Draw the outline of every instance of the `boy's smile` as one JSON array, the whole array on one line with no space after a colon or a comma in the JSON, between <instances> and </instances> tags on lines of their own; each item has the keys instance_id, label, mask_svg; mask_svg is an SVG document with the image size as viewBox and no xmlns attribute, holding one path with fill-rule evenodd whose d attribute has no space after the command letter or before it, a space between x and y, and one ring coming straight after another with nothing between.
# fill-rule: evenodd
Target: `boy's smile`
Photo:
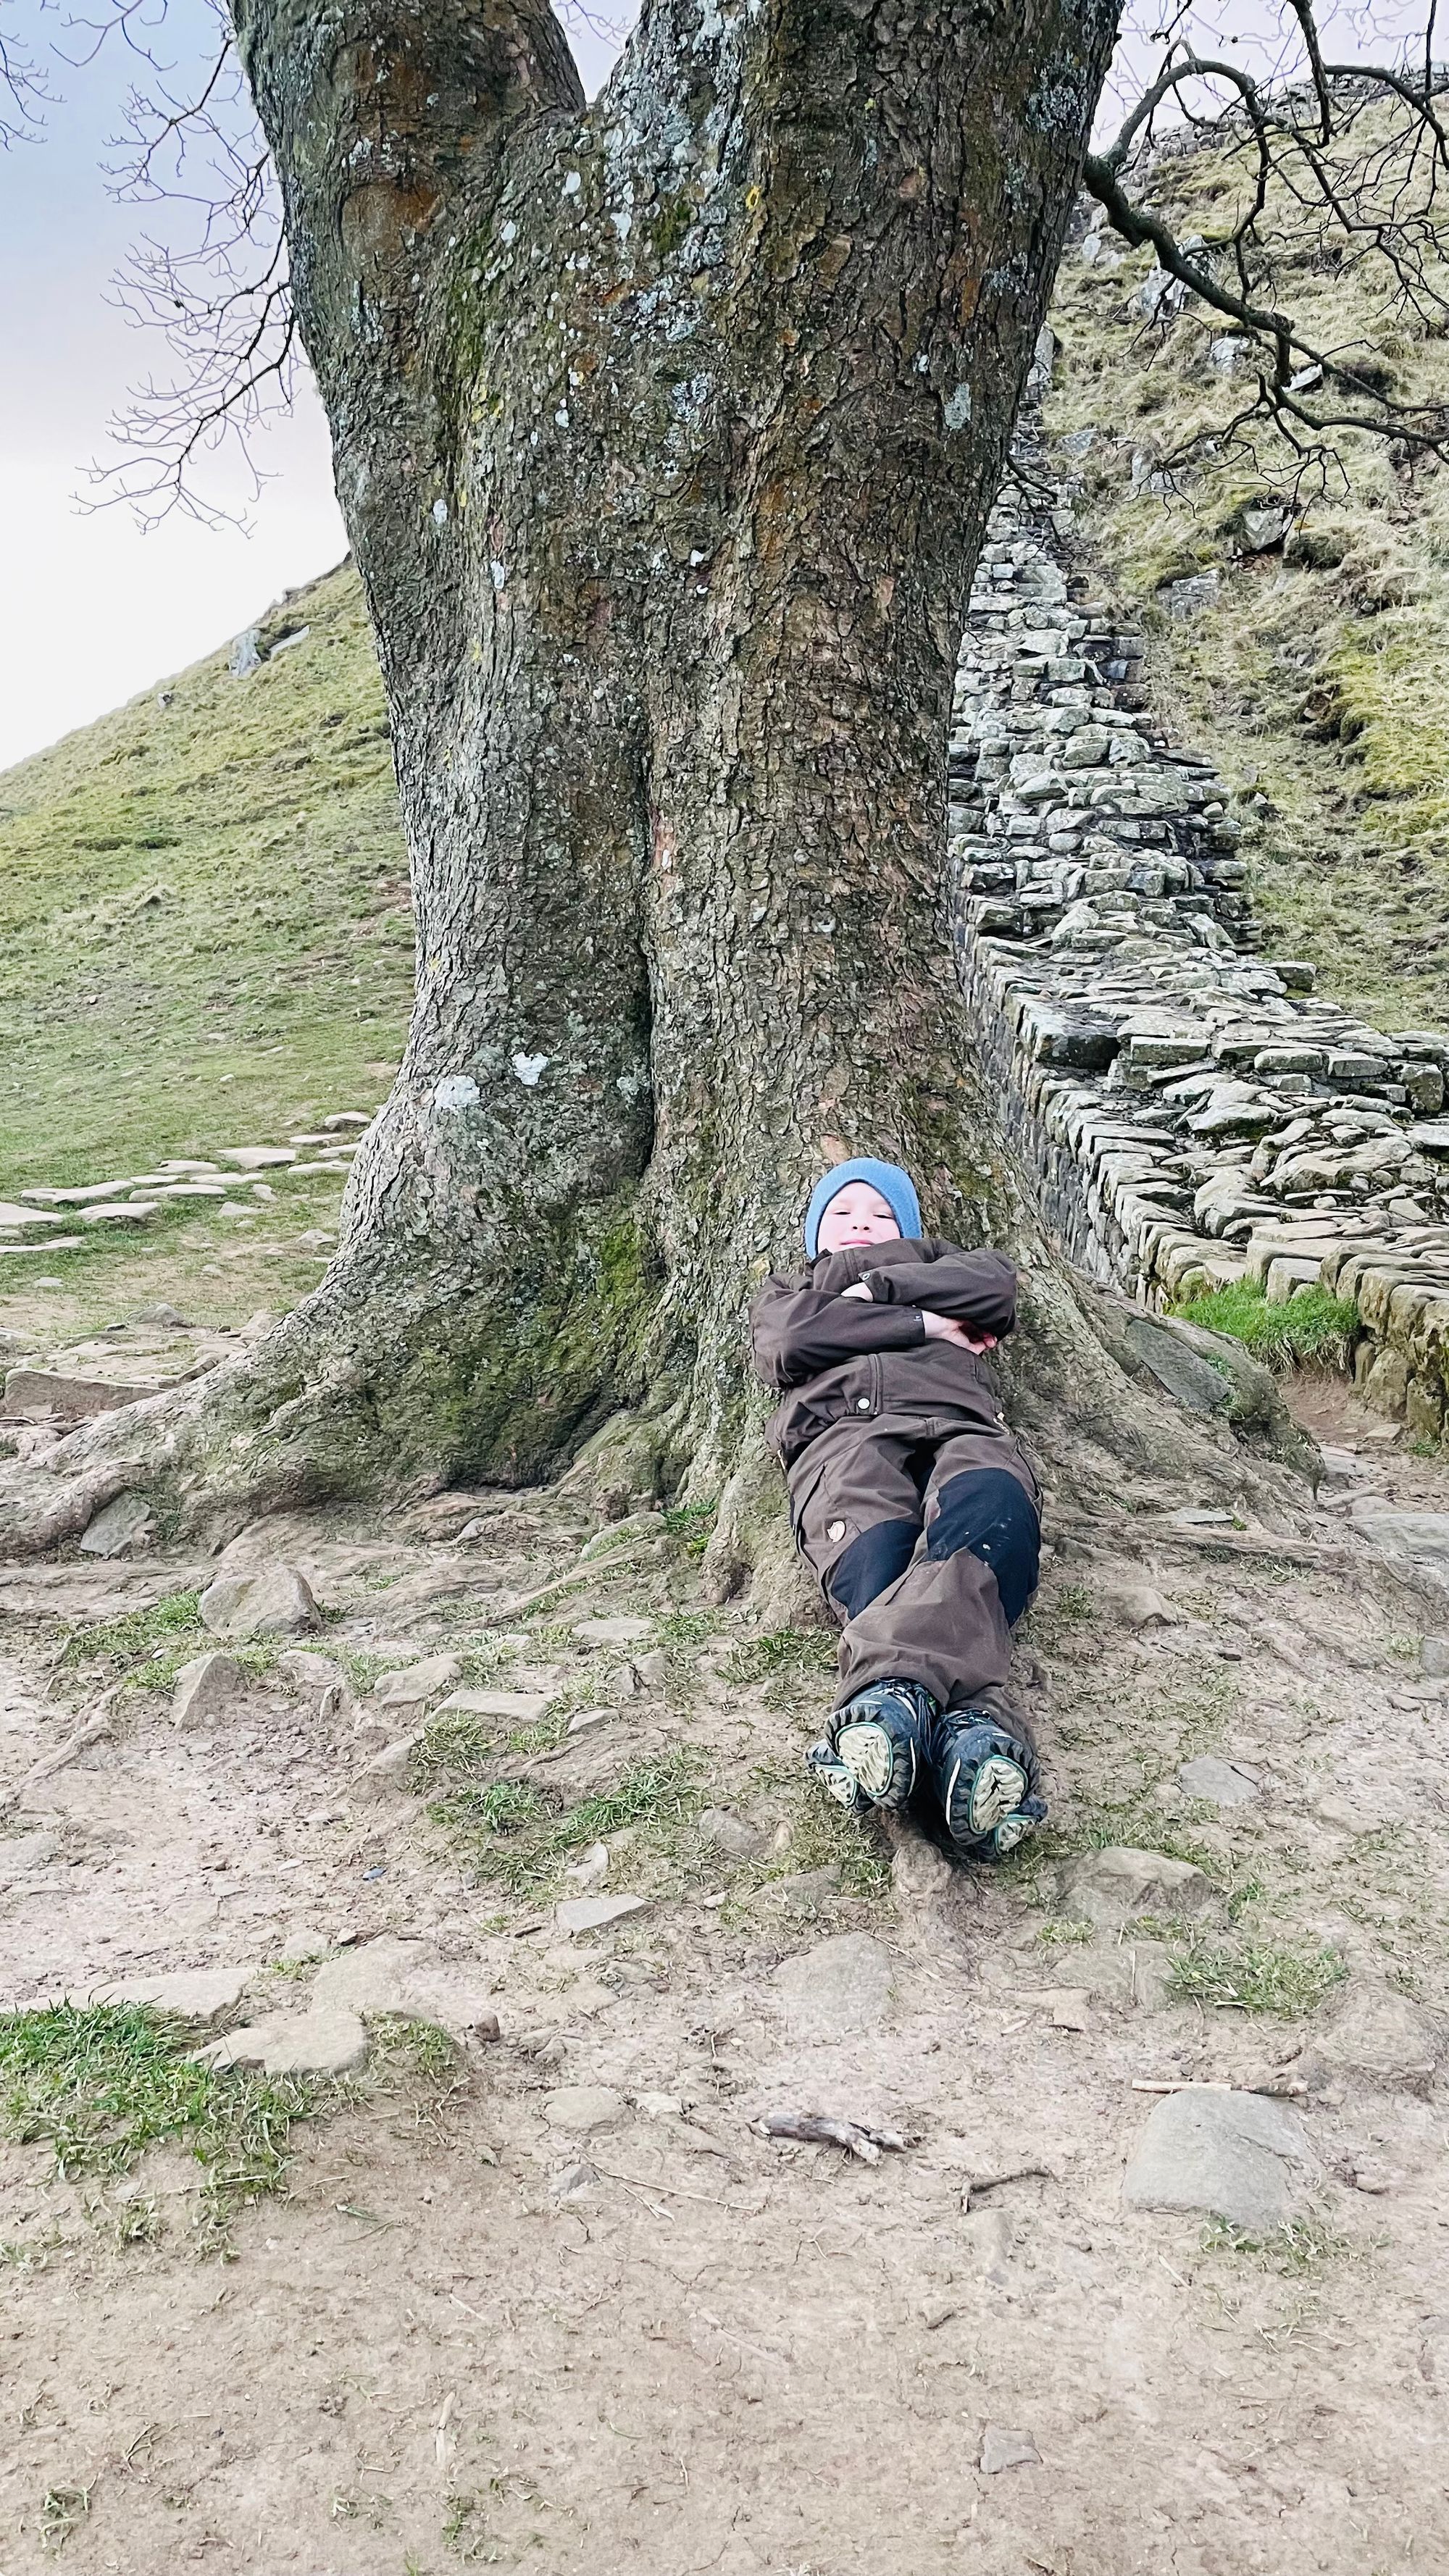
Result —
<instances>
[{"instance_id":1,"label":"boy's smile","mask_svg":"<svg viewBox=\"0 0 1449 2576\"><path fill-rule=\"evenodd\" d=\"M901 1229L894 1214L882 1195L867 1183L858 1181L847 1184L831 1199L820 1220L818 1234L819 1253L837 1252L851 1247L901 1239Z\"/></svg>"}]
</instances>

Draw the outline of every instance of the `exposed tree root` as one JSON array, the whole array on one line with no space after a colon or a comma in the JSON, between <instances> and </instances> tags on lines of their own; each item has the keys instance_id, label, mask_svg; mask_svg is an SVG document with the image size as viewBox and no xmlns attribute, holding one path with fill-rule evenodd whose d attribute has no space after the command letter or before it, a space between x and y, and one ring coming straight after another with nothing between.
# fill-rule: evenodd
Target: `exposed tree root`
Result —
<instances>
[{"instance_id":1,"label":"exposed tree root","mask_svg":"<svg viewBox=\"0 0 1449 2576\"><path fill-rule=\"evenodd\" d=\"M229 1535L258 1513L375 1492L433 1490L470 1476L510 1482L495 1453L479 1461L476 1425L452 1384L430 1413L421 1381L406 1441L396 1427L408 1362L406 1324L340 1300L335 1282L254 1346L204 1377L87 1422L35 1462L12 1466L0 1479L0 1551L13 1557L43 1554L80 1534L101 1506L126 1489L146 1493L173 1531ZM1217 1502L1289 1528L1308 1496L1300 1466L1312 1464L1312 1444L1292 1428L1264 1372L1224 1343L1222 1368L1264 1384L1234 1395L1237 1430L1171 1399L1139 1355L1132 1336L1166 1330L1125 1301L1080 1283L1038 1245L1023 1263L1021 1329L997 1356L1006 1409L1065 1509ZM563 1472L610 1519L674 1496L719 1504L703 1572L708 1592L719 1601L747 1591L770 1624L807 1624L821 1612L792 1548L782 1481L762 1438L768 1398L750 1382L732 1416L665 1373L641 1410L615 1410ZM558 1422L554 1464L564 1461L579 1429L577 1413ZM546 1374L520 1398L531 1423L547 1409ZM436 1309L426 1326L431 1343L443 1335ZM529 1449L536 1481L549 1470Z\"/></svg>"}]
</instances>

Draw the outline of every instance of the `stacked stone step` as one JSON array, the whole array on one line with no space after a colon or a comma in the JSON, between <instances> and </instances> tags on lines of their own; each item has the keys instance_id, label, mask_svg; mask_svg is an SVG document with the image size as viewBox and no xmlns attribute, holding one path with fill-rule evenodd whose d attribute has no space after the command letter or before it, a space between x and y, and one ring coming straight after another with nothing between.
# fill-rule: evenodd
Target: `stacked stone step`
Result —
<instances>
[{"instance_id":1,"label":"stacked stone step","mask_svg":"<svg viewBox=\"0 0 1449 2576\"><path fill-rule=\"evenodd\" d=\"M1360 1327L1353 1363L1371 1401L1421 1434L1443 1437L1449 1345L1449 1120L1443 1116L1449 1037L1430 1031L1377 1032L1315 992L1312 967L1258 955L1230 798L1208 759L1169 747L1139 690L1145 644L1072 570L1039 443L1026 478L1009 481L992 518L963 637L950 758L953 925L961 980L1010 1143L1031 1176L1053 1236L1079 1267L1160 1307L1202 1289L1250 1279L1276 1301L1321 1284L1356 1305Z\"/></svg>"}]
</instances>

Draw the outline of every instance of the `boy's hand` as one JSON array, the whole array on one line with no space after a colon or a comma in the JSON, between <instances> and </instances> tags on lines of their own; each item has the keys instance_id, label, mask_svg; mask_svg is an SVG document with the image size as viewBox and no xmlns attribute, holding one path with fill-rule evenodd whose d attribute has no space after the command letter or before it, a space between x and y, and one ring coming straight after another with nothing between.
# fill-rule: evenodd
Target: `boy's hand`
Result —
<instances>
[{"instance_id":1,"label":"boy's hand","mask_svg":"<svg viewBox=\"0 0 1449 2576\"><path fill-rule=\"evenodd\" d=\"M978 1355L996 1347L998 1337L990 1334L972 1335L962 1323L927 1309L921 1309L926 1338L940 1338ZM871 1290L864 1282L859 1282L838 1293L841 1297L866 1302L874 1302Z\"/></svg>"},{"instance_id":2,"label":"boy's hand","mask_svg":"<svg viewBox=\"0 0 1449 2576\"><path fill-rule=\"evenodd\" d=\"M922 1310L924 1331L927 1338L940 1338L979 1355L996 1346L998 1336L987 1334L973 1336L962 1323L929 1310Z\"/></svg>"}]
</instances>

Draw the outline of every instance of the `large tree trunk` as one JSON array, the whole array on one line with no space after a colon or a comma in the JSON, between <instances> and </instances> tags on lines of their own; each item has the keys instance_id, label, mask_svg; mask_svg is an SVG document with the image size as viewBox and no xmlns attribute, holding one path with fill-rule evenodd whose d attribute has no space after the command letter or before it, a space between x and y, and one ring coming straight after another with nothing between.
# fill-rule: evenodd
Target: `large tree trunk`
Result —
<instances>
[{"instance_id":1,"label":"large tree trunk","mask_svg":"<svg viewBox=\"0 0 1449 2576\"><path fill-rule=\"evenodd\" d=\"M389 697L418 914L418 995L402 1073L351 1183L340 1259L250 1372L208 1401L214 1474L251 1488L356 1485L389 1471L535 1476L644 1388L712 1483L729 1468L744 1400L743 1313L754 1279L791 1249L807 1184L838 1141L910 1164L934 1224L969 1242L1020 1225L970 1061L944 926L946 759L953 676L970 576L1050 285L1116 20L1111 0L863 9L844 0L650 0L621 64L590 109L546 0L348 0L325 14L292 0L236 0L239 43L284 189L301 325L333 427L338 491L371 605Z\"/></svg>"}]
</instances>

